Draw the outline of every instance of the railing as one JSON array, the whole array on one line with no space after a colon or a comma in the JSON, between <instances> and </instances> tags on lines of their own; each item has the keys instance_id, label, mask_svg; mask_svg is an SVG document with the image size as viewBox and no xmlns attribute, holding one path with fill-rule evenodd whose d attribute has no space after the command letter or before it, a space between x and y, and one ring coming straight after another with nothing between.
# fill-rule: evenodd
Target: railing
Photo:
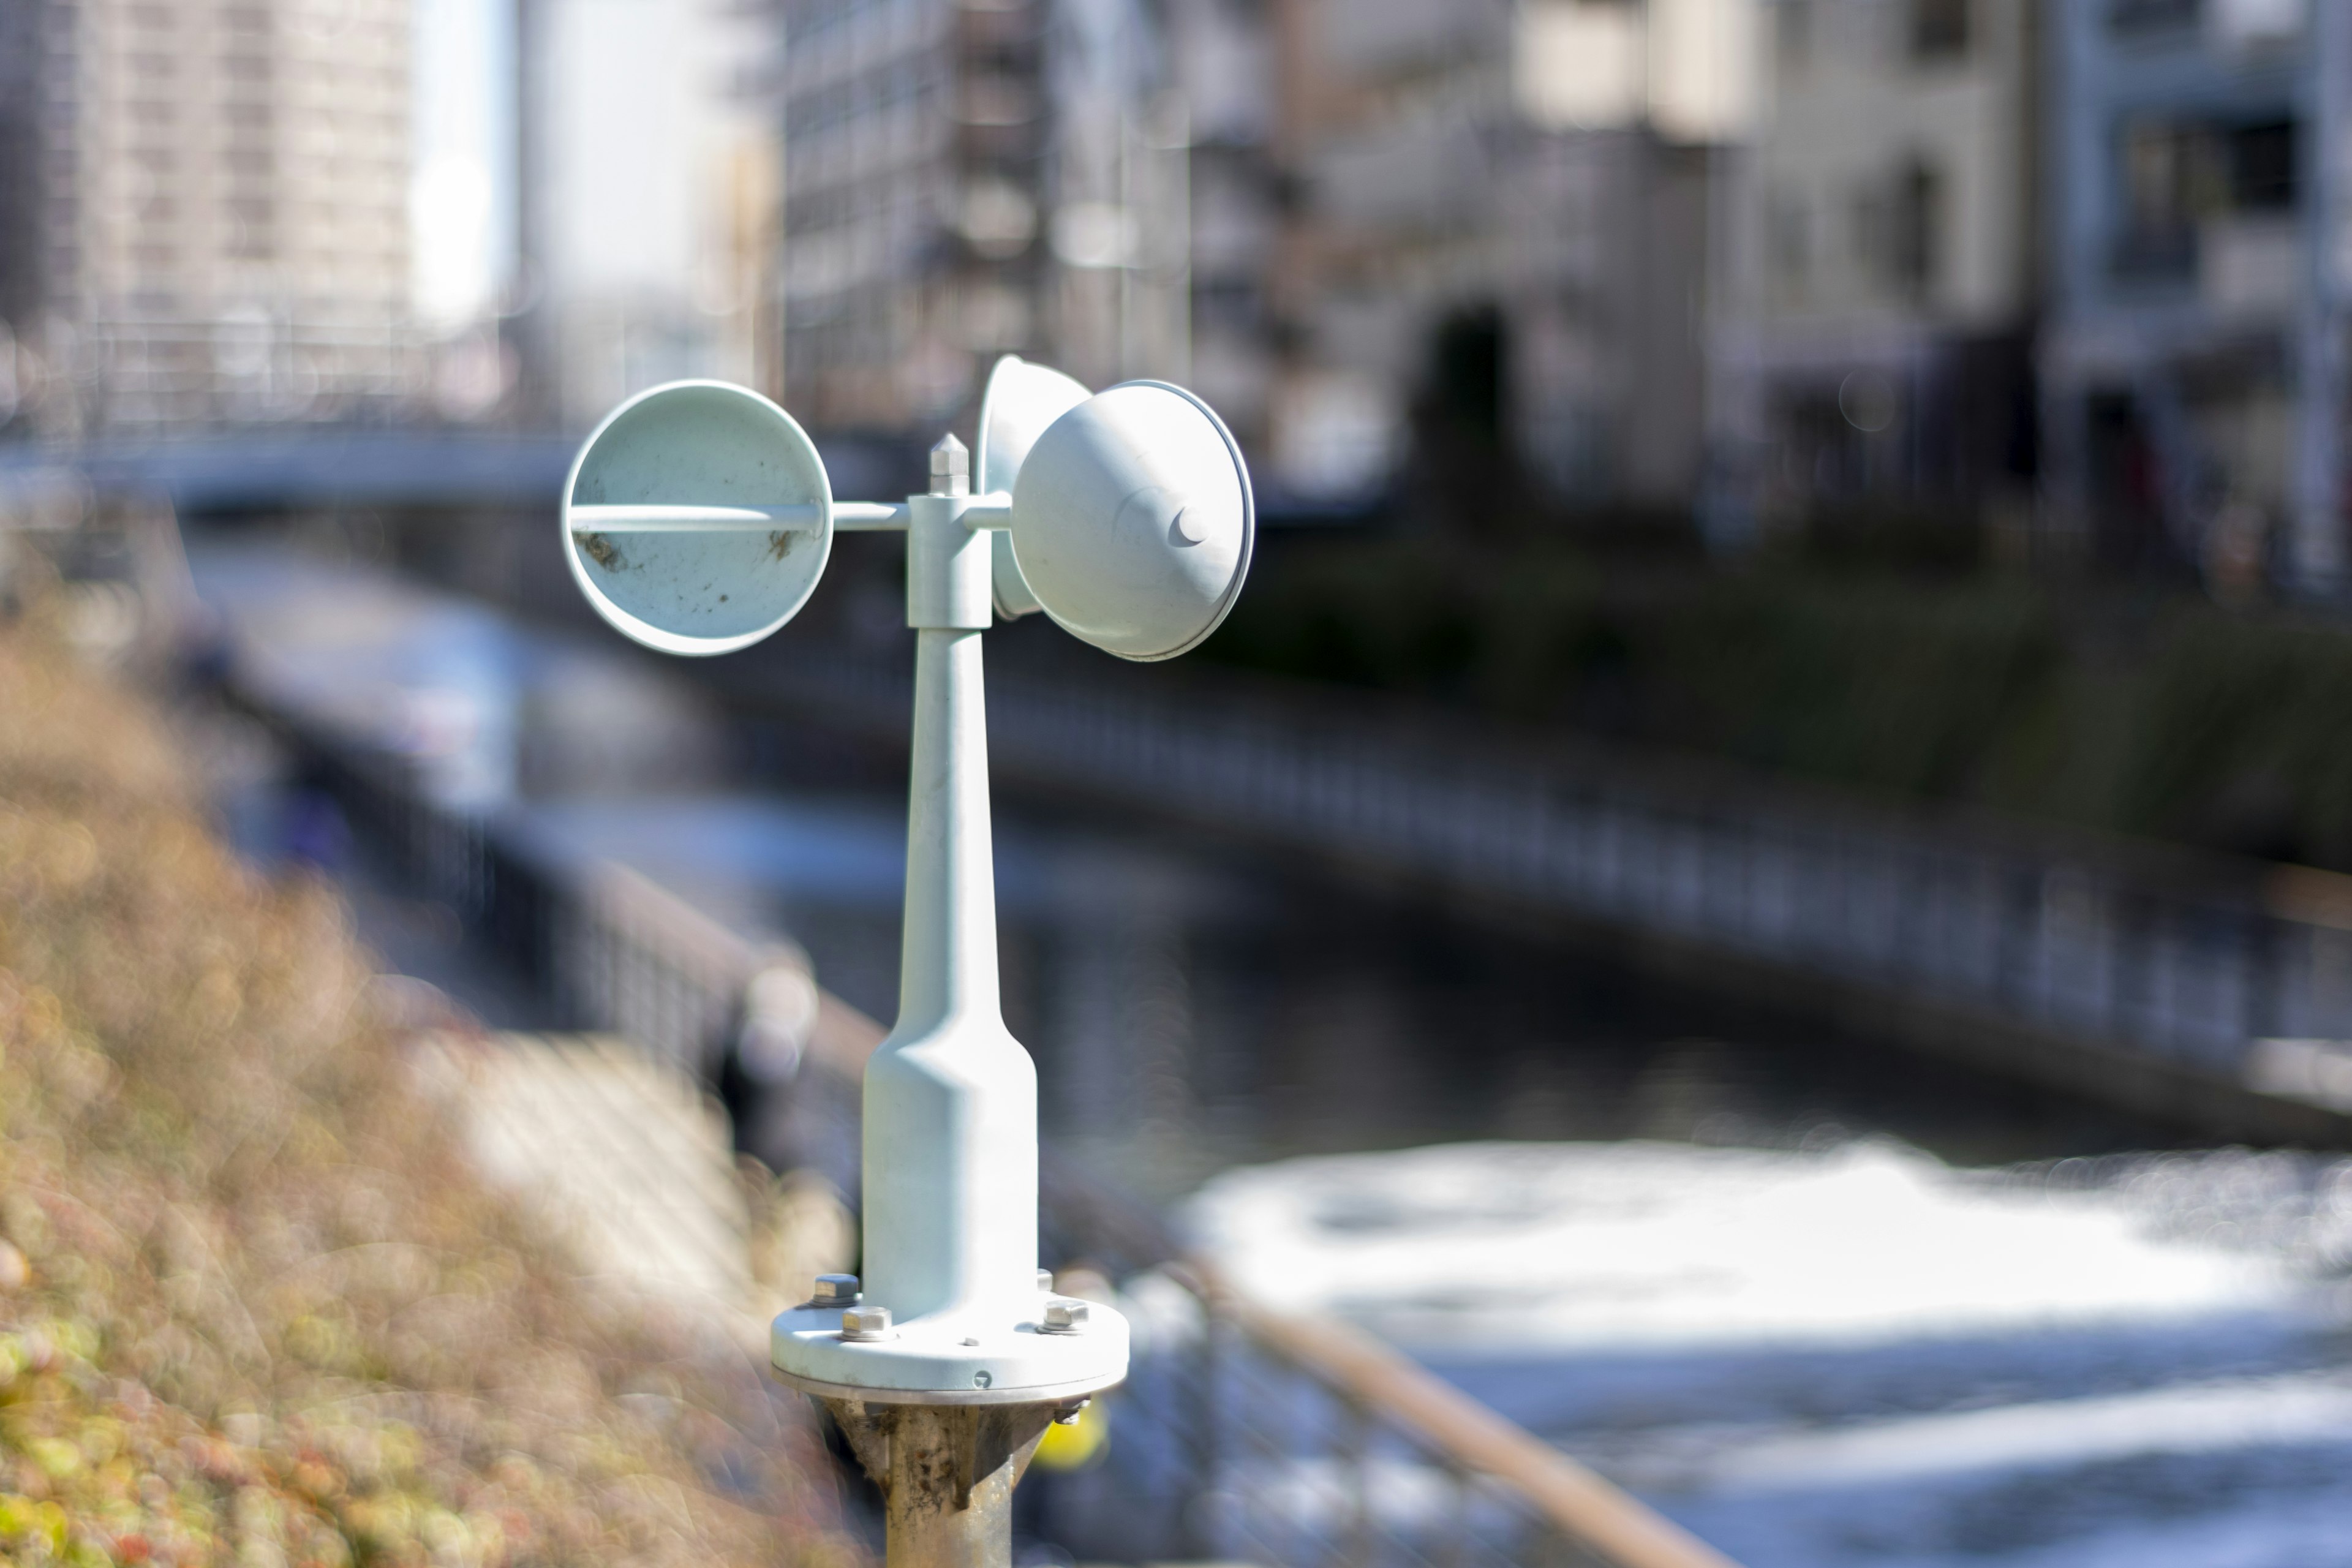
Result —
<instances>
[{"instance_id":1,"label":"railing","mask_svg":"<svg viewBox=\"0 0 2352 1568\"><path fill-rule=\"evenodd\" d=\"M1277 1313L1230 1289L1205 1263L1179 1260L1129 1281L1125 1299L1139 1331L1130 1380L1113 1398L1110 1483L1079 1494L1072 1509L1111 1551L1144 1543L1103 1529L1101 1513L1213 1559L1288 1564L1620 1564L1626 1568L1732 1568L1730 1561L1560 1453L1349 1324L1323 1316Z\"/></svg>"},{"instance_id":2,"label":"railing","mask_svg":"<svg viewBox=\"0 0 2352 1568\"><path fill-rule=\"evenodd\" d=\"M1158 1217L1048 1148L1041 1151L1041 1239L1048 1259L1089 1264L1121 1280L1139 1336L1131 1378L1106 1402L1118 1438L1096 1476L1035 1478L1059 1528L1141 1562L1181 1552L1298 1568L1337 1564L1613 1564L1620 1568L1732 1568L1726 1559L1578 1464L1359 1331L1332 1319L1276 1313L1227 1288L1206 1263L1186 1259ZM562 864L495 820L432 803L403 759L348 743L285 714L255 708L337 799L356 830L425 891L449 905L520 973L587 1026L621 1035L698 1074L708 1074L750 979L768 963L803 962L790 946L748 939L635 873L611 863ZM851 1193L857 1184L859 1078L881 1027L827 994L795 1088L793 1113L798 1158Z\"/></svg>"},{"instance_id":3,"label":"railing","mask_svg":"<svg viewBox=\"0 0 2352 1568\"><path fill-rule=\"evenodd\" d=\"M991 758L999 773L1067 791L1089 792L1697 951L2023 1033L2010 1062L2099 1089L2099 1075L2134 1079L2147 1108L2195 1111L2200 1085L2226 1087L2211 1109L2265 1117L2273 1107L2242 1091L2254 1043L2268 1037L2352 1039L2352 879L1939 813L1865 806L1711 768L1630 764L1600 750L1507 745L1475 725L1349 705L1328 693L1310 703L1277 700L1252 684L1198 679L1153 699L1000 670L990 675ZM887 663L798 651L792 664L761 674L771 693L885 740L897 733L908 699L907 672ZM2314 1108L2278 1106L2273 1131L2341 1138L2352 1126Z\"/></svg>"}]
</instances>

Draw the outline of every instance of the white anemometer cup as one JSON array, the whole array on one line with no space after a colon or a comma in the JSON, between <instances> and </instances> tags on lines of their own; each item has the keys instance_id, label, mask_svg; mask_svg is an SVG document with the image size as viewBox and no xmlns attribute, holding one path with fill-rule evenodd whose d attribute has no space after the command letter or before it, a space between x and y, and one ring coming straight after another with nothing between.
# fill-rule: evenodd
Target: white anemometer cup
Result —
<instances>
[{"instance_id":1,"label":"white anemometer cup","mask_svg":"<svg viewBox=\"0 0 2352 1568\"><path fill-rule=\"evenodd\" d=\"M1254 542L1254 501L1239 450L1220 419L1193 395L1165 384L1138 381L1112 388L1062 415L1038 438L1013 485L1011 535L1020 571L1047 615L1081 639L1129 660L1160 660L1185 653L1205 639L1231 611L1247 571Z\"/></svg>"},{"instance_id":2,"label":"white anemometer cup","mask_svg":"<svg viewBox=\"0 0 2352 1568\"><path fill-rule=\"evenodd\" d=\"M1070 376L1008 354L1000 359L990 374L981 407L971 471L973 491L982 495L1010 495L1030 448L1051 424L1089 397L1088 389ZM992 596L998 616L1010 620L1040 609L1015 559L1009 530L995 531L992 557Z\"/></svg>"},{"instance_id":3,"label":"white anemometer cup","mask_svg":"<svg viewBox=\"0 0 2352 1568\"><path fill-rule=\"evenodd\" d=\"M582 593L614 626L647 647L680 655L716 655L751 646L779 629L804 605L830 557L834 509L826 473L813 443L788 413L757 394L726 384L688 381L652 389L620 405L592 434L573 463L562 500L567 560Z\"/></svg>"},{"instance_id":4,"label":"white anemometer cup","mask_svg":"<svg viewBox=\"0 0 2352 1568\"><path fill-rule=\"evenodd\" d=\"M931 451L932 489L900 504L835 502L814 444L784 410L747 389L702 381L656 387L621 405L583 446L562 498L563 543L573 576L598 613L630 638L672 654L713 656L755 644L793 618L814 589L838 529L905 529L908 625L918 633L900 1017L866 1068L864 1096L863 1279L828 1277L816 1300L775 1318L770 1349L779 1376L826 1402L887 1494L893 1561L904 1542L960 1560L1003 1534L1001 1508L1045 1423L1126 1375L1129 1326L1108 1307L1057 1299L1038 1269L1036 1092L1034 1064L1001 1021L980 638L992 618L1040 609L1080 638L1129 660L1166 659L1197 646L1223 619L1239 592L1251 557L1255 516L1246 470L1229 432L1198 397L1163 383L1131 382L1096 395L1061 374L1008 357L992 373L981 418L980 495L971 495L962 447L949 436ZM944 1444L962 1481L945 1505L921 1457Z\"/></svg>"}]
</instances>

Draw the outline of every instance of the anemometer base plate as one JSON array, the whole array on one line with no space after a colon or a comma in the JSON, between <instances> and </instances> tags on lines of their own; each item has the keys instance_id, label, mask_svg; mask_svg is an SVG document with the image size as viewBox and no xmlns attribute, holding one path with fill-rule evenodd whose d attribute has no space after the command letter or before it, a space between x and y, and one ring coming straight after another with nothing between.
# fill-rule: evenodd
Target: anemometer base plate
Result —
<instances>
[{"instance_id":1,"label":"anemometer base plate","mask_svg":"<svg viewBox=\"0 0 2352 1568\"><path fill-rule=\"evenodd\" d=\"M889 1340L862 1342L845 1339L840 1308L800 1307L779 1314L772 1324L771 1360L780 1381L820 1397L887 1404L989 1405L1057 1402L1089 1394L1124 1380L1129 1360L1129 1330L1123 1316L1094 1304L1085 1333L1061 1334L1039 1331L1048 1297L1041 1293L1032 1302L1008 1308L967 1308L908 1321L896 1327Z\"/></svg>"}]
</instances>

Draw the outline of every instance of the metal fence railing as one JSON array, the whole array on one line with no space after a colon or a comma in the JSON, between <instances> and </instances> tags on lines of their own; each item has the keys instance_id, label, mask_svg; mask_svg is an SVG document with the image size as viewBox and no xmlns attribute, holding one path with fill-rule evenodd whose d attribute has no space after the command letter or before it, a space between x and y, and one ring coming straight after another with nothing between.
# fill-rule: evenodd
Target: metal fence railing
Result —
<instances>
[{"instance_id":1,"label":"metal fence railing","mask_svg":"<svg viewBox=\"0 0 2352 1568\"><path fill-rule=\"evenodd\" d=\"M1065 1526L1139 1562L1181 1555L1260 1563L1270 1568L1612 1564L1618 1568L1732 1568L1726 1559L1574 1461L1352 1327L1328 1318L1276 1313L1228 1287L1209 1265L1185 1258L1157 1215L1048 1148L1041 1151L1041 1238L1049 1261L1086 1264L1118 1280L1139 1331L1132 1375L1108 1401L1119 1437L1097 1476L1052 1486ZM792 948L747 939L642 876L612 863L565 864L538 852L495 819L434 804L403 759L361 747L249 702L339 803L357 833L426 894L447 903L520 973L587 1027L619 1035L691 1071L706 1074L750 979L766 963L800 961ZM803 1160L849 1193L856 1189L859 1078L881 1028L828 994L794 1091L795 1140Z\"/></svg>"},{"instance_id":2,"label":"metal fence railing","mask_svg":"<svg viewBox=\"0 0 2352 1568\"><path fill-rule=\"evenodd\" d=\"M1351 1325L1323 1316L1276 1312L1230 1289L1206 1263L1179 1259L1128 1281L1125 1302L1139 1325L1139 1348L1128 1384L1111 1395L1114 1432L1106 1480L1072 1510L1099 1531L1102 1514L1210 1560L1307 1565L1618 1564L1622 1568L1731 1568L1730 1561L1589 1470ZM1144 1542L1105 1531L1108 1547L1137 1549Z\"/></svg>"},{"instance_id":3,"label":"metal fence railing","mask_svg":"<svg viewBox=\"0 0 2352 1568\"><path fill-rule=\"evenodd\" d=\"M991 672L991 758L1001 773L1066 791L1082 791L1608 927L2014 1028L2031 1037L2023 1066L2077 1044L2102 1054L2066 1071L2079 1086L2140 1063L2183 1104L2202 1083L2242 1089L2256 1041L2277 1037L2352 1040L2352 879L1943 812L1870 805L1708 767L1635 763L1601 749L1509 744L1467 722L1349 704L1326 692L1312 702L1283 700L1251 684L1197 679L1150 698L1014 671ZM908 674L894 663L808 651L762 679L782 699L887 741L904 722ZM2342 1135L2352 1127L2295 1108L2277 1124L2293 1135Z\"/></svg>"}]
</instances>

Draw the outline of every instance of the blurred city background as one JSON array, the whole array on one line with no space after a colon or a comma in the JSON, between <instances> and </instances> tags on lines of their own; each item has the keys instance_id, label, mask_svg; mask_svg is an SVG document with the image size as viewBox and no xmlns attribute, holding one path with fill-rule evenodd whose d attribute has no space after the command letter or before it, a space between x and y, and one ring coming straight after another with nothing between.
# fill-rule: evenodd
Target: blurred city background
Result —
<instances>
[{"instance_id":1,"label":"blurred city background","mask_svg":"<svg viewBox=\"0 0 2352 1568\"><path fill-rule=\"evenodd\" d=\"M1398 1391L1432 1373L1469 1414L1623 1488L1749 1568L2315 1568L2352 1563L2351 1165L2352 836L2352 5L2315 0L0 0L0 597L94 667L159 696L191 790L248 866L331 882L393 985L379 1002L487 1173L581 1227L597 1269L752 1317L855 1258L856 1064L896 1006L909 669L897 540L845 535L807 614L754 649L664 663L609 635L572 590L555 506L578 441L623 396L686 376L752 385L809 428L841 498L902 497L1006 353L1101 385L1153 376L1199 391L1247 452L1262 531L1250 584L1217 637L1178 665L1114 668L1035 615L987 639L1007 1015L1041 1068L1049 1261L1137 1319L1137 1377L1024 1486L1024 1562L1696 1562L1619 1552L1538 1457L1515 1471Z\"/></svg>"}]
</instances>

